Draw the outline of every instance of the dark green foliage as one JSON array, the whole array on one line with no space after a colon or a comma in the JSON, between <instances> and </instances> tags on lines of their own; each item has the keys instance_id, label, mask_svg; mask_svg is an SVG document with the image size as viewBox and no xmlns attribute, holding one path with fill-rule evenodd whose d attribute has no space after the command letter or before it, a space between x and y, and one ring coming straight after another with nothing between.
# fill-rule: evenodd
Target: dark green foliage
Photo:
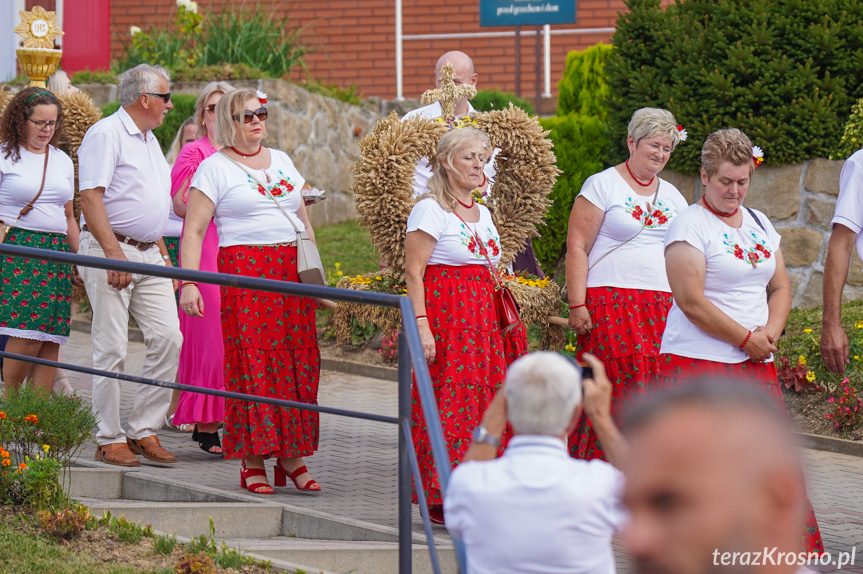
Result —
<instances>
[{"instance_id":1,"label":"dark green foliage","mask_svg":"<svg viewBox=\"0 0 863 574\"><path fill-rule=\"evenodd\" d=\"M562 172L551 194L552 204L546 216L545 225L538 230L542 236L533 240L535 253L544 271L550 275L557 275L562 273L565 256L565 248L569 216L574 202L586 178L600 171L605 167L604 162L610 142L606 125L596 117L575 114L539 119L543 128L551 130L550 137L554 143L554 151L557 158L557 166Z\"/></svg>"},{"instance_id":2,"label":"dark green foliage","mask_svg":"<svg viewBox=\"0 0 863 574\"><path fill-rule=\"evenodd\" d=\"M163 152L167 151L183 122L194 114L194 106L198 96L182 94L174 94L171 98L174 108L166 116L161 126L153 131L162 148ZM106 103L101 109L104 118L112 114L118 110L120 106L118 101Z\"/></svg>"},{"instance_id":3,"label":"dark green foliage","mask_svg":"<svg viewBox=\"0 0 863 574\"><path fill-rule=\"evenodd\" d=\"M113 72L104 70L98 70L92 71L87 69L76 72L70 79L73 85L82 84L112 84L117 83L117 77Z\"/></svg>"},{"instance_id":4,"label":"dark green foliage","mask_svg":"<svg viewBox=\"0 0 863 574\"><path fill-rule=\"evenodd\" d=\"M519 97L512 93L495 90L478 90L476 96L471 101L472 106L478 111L488 111L504 109L508 107L509 103L525 111L528 115L533 116L535 112L533 105L527 100Z\"/></svg>"},{"instance_id":5,"label":"dark green foliage","mask_svg":"<svg viewBox=\"0 0 863 574\"><path fill-rule=\"evenodd\" d=\"M863 147L863 99L859 99L853 106L851 110L851 114L845 126L841 140L838 146L830 158L835 160L846 159Z\"/></svg>"},{"instance_id":6,"label":"dark green foliage","mask_svg":"<svg viewBox=\"0 0 863 574\"><path fill-rule=\"evenodd\" d=\"M606 44L600 43L581 51L571 51L567 55L564 73L558 84L558 116L564 116L572 112L599 117L601 121L606 121L608 112L607 103L610 94L604 71L605 64L613 51L613 46Z\"/></svg>"},{"instance_id":7,"label":"dark green foliage","mask_svg":"<svg viewBox=\"0 0 863 574\"><path fill-rule=\"evenodd\" d=\"M659 0L624 0L629 11L621 12L613 39L615 49L606 67L611 93L609 120L617 159L623 159L626 128L632 113L642 106L668 108L688 131L690 139L671 156L669 168L683 173L697 172L701 145L709 132L728 127L739 127L763 150L768 165L783 165L816 157L827 157L839 141L847 111L861 92L863 53L863 3L858 0L776 0L769 2L750 0L682 0L662 10Z\"/></svg>"}]
</instances>

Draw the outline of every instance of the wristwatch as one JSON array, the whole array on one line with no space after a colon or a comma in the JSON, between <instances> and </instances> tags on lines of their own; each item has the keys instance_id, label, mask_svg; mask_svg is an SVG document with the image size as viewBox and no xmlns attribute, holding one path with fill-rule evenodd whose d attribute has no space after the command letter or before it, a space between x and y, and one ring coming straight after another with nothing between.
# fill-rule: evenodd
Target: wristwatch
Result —
<instances>
[{"instance_id":1,"label":"wristwatch","mask_svg":"<svg viewBox=\"0 0 863 574\"><path fill-rule=\"evenodd\" d=\"M492 435L481 425L473 430L472 438L473 442L486 444L498 448L500 447L500 438Z\"/></svg>"}]
</instances>

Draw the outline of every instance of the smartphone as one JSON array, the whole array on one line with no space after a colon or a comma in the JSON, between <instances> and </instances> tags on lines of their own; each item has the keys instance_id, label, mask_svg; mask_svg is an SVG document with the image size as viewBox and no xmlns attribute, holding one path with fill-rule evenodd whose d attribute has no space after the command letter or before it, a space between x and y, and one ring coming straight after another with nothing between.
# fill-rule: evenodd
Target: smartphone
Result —
<instances>
[{"instance_id":1,"label":"smartphone","mask_svg":"<svg viewBox=\"0 0 863 574\"><path fill-rule=\"evenodd\" d=\"M593 374L592 367L581 362L581 375L582 379L593 379Z\"/></svg>"}]
</instances>

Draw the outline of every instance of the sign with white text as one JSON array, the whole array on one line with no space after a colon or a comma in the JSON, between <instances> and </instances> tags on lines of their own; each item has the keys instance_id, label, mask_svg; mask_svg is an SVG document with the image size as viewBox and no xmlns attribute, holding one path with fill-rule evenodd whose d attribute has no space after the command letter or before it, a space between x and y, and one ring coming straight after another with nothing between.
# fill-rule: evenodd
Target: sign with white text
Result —
<instances>
[{"instance_id":1,"label":"sign with white text","mask_svg":"<svg viewBox=\"0 0 863 574\"><path fill-rule=\"evenodd\" d=\"M572 24L576 22L576 0L480 0L480 27L520 26L554 24Z\"/></svg>"}]
</instances>

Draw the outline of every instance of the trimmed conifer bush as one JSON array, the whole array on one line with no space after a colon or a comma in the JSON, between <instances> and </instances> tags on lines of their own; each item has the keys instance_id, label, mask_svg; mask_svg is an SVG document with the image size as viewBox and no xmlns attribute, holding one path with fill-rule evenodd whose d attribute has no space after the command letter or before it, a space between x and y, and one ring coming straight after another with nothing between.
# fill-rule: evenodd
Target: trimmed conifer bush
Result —
<instances>
[{"instance_id":1,"label":"trimmed conifer bush","mask_svg":"<svg viewBox=\"0 0 863 574\"><path fill-rule=\"evenodd\" d=\"M558 84L558 104L557 115L564 116L572 112L598 117L601 121L606 121L608 112L607 103L610 94L604 71L605 64L614 49L610 44L600 43L581 51L572 51L567 54L564 73Z\"/></svg>"},{"instance_id":2,"label":"trimmed conifer bush","mask_svg":"<svg viewBox=\"0 0 863 574\"><path fill-rule=\"evenodd\" d=\"M610 90L609 119L616 157L623 158L626 130L631 114L640 107L651 106L669 109L689 132L690 140L678 148L668 163L671 170L694 174L698 170L700 148L706 136L714 130L738 126L764 151L766 164L783 165L829 155L838 145L848 109L861 94L863 54L863 3L856 0L770 0L683 0L662 10L659 0L624 0L629 12L621 12L613 38L615 48L606 66Z\"/></svg>"}]
</instances>

